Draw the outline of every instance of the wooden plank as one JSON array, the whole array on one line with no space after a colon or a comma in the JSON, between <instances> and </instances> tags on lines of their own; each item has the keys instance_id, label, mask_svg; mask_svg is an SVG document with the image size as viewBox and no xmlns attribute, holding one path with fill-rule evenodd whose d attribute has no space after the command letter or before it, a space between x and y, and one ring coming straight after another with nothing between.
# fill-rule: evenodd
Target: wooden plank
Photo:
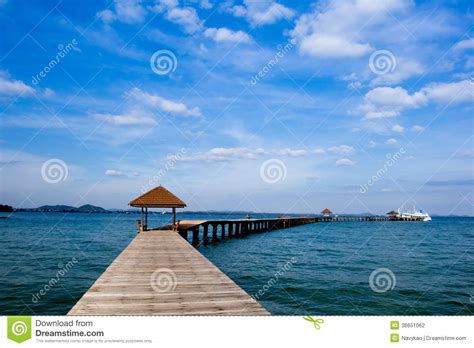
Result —
<instances>
[{"instance_id":1,"label":"wooden plank","mask_svg":"<svg viewBox=\"0 0 474 348\"><path fill-rule=\"evenodd\" d=\"M174 231L147 231L139 234L114 261L70 311L67 315L270 315L267 311L214 265ZM161 274L164 281L169 280L168 284L156 281Z\"/></svg>"}]
</instances>

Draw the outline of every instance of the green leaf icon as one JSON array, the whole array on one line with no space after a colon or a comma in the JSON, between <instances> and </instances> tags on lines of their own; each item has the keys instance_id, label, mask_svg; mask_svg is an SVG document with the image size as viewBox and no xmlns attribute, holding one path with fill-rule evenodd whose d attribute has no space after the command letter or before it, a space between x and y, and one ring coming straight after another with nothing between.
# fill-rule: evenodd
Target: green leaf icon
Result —
<instances>
[{"instance_id":1,"label":"green leaf icon","mask_svg":"<svg viewBox=\"0 0 474 348\"><path fill-rule=\"evenodd\" d=\"M21 343L31 338L32 336L32 324L31 326L32 321L30 316L12 316L7 318L7 338L18 343Z\"/></svg>"}]
</instances>

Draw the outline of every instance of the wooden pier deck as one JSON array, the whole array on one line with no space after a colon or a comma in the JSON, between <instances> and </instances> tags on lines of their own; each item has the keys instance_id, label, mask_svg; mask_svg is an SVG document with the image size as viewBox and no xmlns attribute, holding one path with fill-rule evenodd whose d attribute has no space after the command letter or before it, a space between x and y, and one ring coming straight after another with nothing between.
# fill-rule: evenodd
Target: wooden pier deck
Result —
<instances>
[{"instance_id":1,"label":"wooden pier deck","mask_svg":"<svg viewBox=\"0 0 474 348\"><path fill-rule=\"evenodd\" d=\"M251 234L321 222L380 221L401 221L390 217L371 216L363 217L339 216L323 217L284 217L259 219L211 220L180 220L174 229L144 230L139 223L139 234L113 262L70 311L67 315L270 315L264 308L194 248L190 243L194 245L225 240L231 238L245 237ZM189 231L193 237L189 240Z\"/></svg>"},{"instance_id":2,"label":"wooden pier deck","mask_svg":"<svg viewBox=\"0 0 474 348\"><path fill-rule=\"evenodd\" d=\"M244 219L222 220L185 220L179 221L177 228L178 232L184 239L188 240L194 245L204 244L236 237L244 237L251 234L281 229L322 222L344 222L365 221L365 222L386 221L393 220L389 217L375 216L354 217L352 216L318 216L286 217L282 217L274 218ZM161 228L173 228L169 225Z\"/></svg>"},{"instance_id":3,"label":"wooden pier deck","mask_svg":"<svg viewBox=\"0 0 474 348\"><path fill-rule=\"evenodd\" d=\"M70 311L67 315L270 315L267 311L176 232L169 231L149 231L140 233L115 260Z\"/></svg>"}]
</instances>

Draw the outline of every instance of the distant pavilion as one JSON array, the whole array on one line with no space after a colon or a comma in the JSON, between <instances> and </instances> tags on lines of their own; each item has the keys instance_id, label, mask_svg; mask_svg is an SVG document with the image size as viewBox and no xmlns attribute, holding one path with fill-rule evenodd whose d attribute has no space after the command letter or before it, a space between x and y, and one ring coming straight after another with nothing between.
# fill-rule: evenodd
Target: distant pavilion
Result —
<instances>
[{"instance_id":1,"label":"distant pavilion","mask_svg":"<svg viewBox=\"0 0 474 348\"><path fill-rule=\"evenodd\" d=\"M326 208L320 213L325 217L329 217L334 213L331 211L327 208Z\"/></svg>"},{"instance_id":2,"label":"distant pavilion","mask_svg":"<svg viewBox=\"0 0 474 348\"><path fill-rule=\"evenodd\" d=\"M389 219L395 219L399 214L399 213L393 210L385 214L389 216Z\"/></svg>"},{"instance_id":3,"label":"distant pavilion","mask_svg":"<svg viewBox=\"0 0 474 348\"><path fill-rule=\"evenodd\" d=\"M141 218L140 220L142 229L147 231L148 223L148 208L172 208L172 225L175 229L176 221L176 208L182 208L186 207L186 203L169 191L161 185L152 189L129 202L129 205L133 207L141 207Z\"/></svg>"}]
</instances>

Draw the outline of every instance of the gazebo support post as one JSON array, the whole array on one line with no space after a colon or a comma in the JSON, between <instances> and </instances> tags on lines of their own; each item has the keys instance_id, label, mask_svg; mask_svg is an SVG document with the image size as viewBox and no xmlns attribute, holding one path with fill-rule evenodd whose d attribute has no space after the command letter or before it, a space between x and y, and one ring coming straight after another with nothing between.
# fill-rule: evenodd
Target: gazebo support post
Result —
<instances>
[{"instance_id":1,"label":"gazebo support post","mask_svg":"<svg viewBox=\"0 0 474 348\"><path fill-rule=\"evenodd\" d=\"M144 224L143 217L143 210L144 210L142 206L141 209L141 228L143 231L143 222Z\"/></svg>"},{"instance_id":2,"label":"gazebo support post","mask_svg":"<svg viewBox=\"0 0 474 348\"><path fill-rule=\"evenodd\" d=\"M173 207L172 210L172 221L173 229L176 223L176 208Z\"/></svg>"},{"instance_id":3,"label":"gazebo support post","mask_svg":"<svg viewBox=\"0 0 474 348\"><path fill-rule=\"evenodd\" d=\"M145 210L145 226L147 229L148 225L148 207L146 207Z\"/></svg>"}]
</instances>

